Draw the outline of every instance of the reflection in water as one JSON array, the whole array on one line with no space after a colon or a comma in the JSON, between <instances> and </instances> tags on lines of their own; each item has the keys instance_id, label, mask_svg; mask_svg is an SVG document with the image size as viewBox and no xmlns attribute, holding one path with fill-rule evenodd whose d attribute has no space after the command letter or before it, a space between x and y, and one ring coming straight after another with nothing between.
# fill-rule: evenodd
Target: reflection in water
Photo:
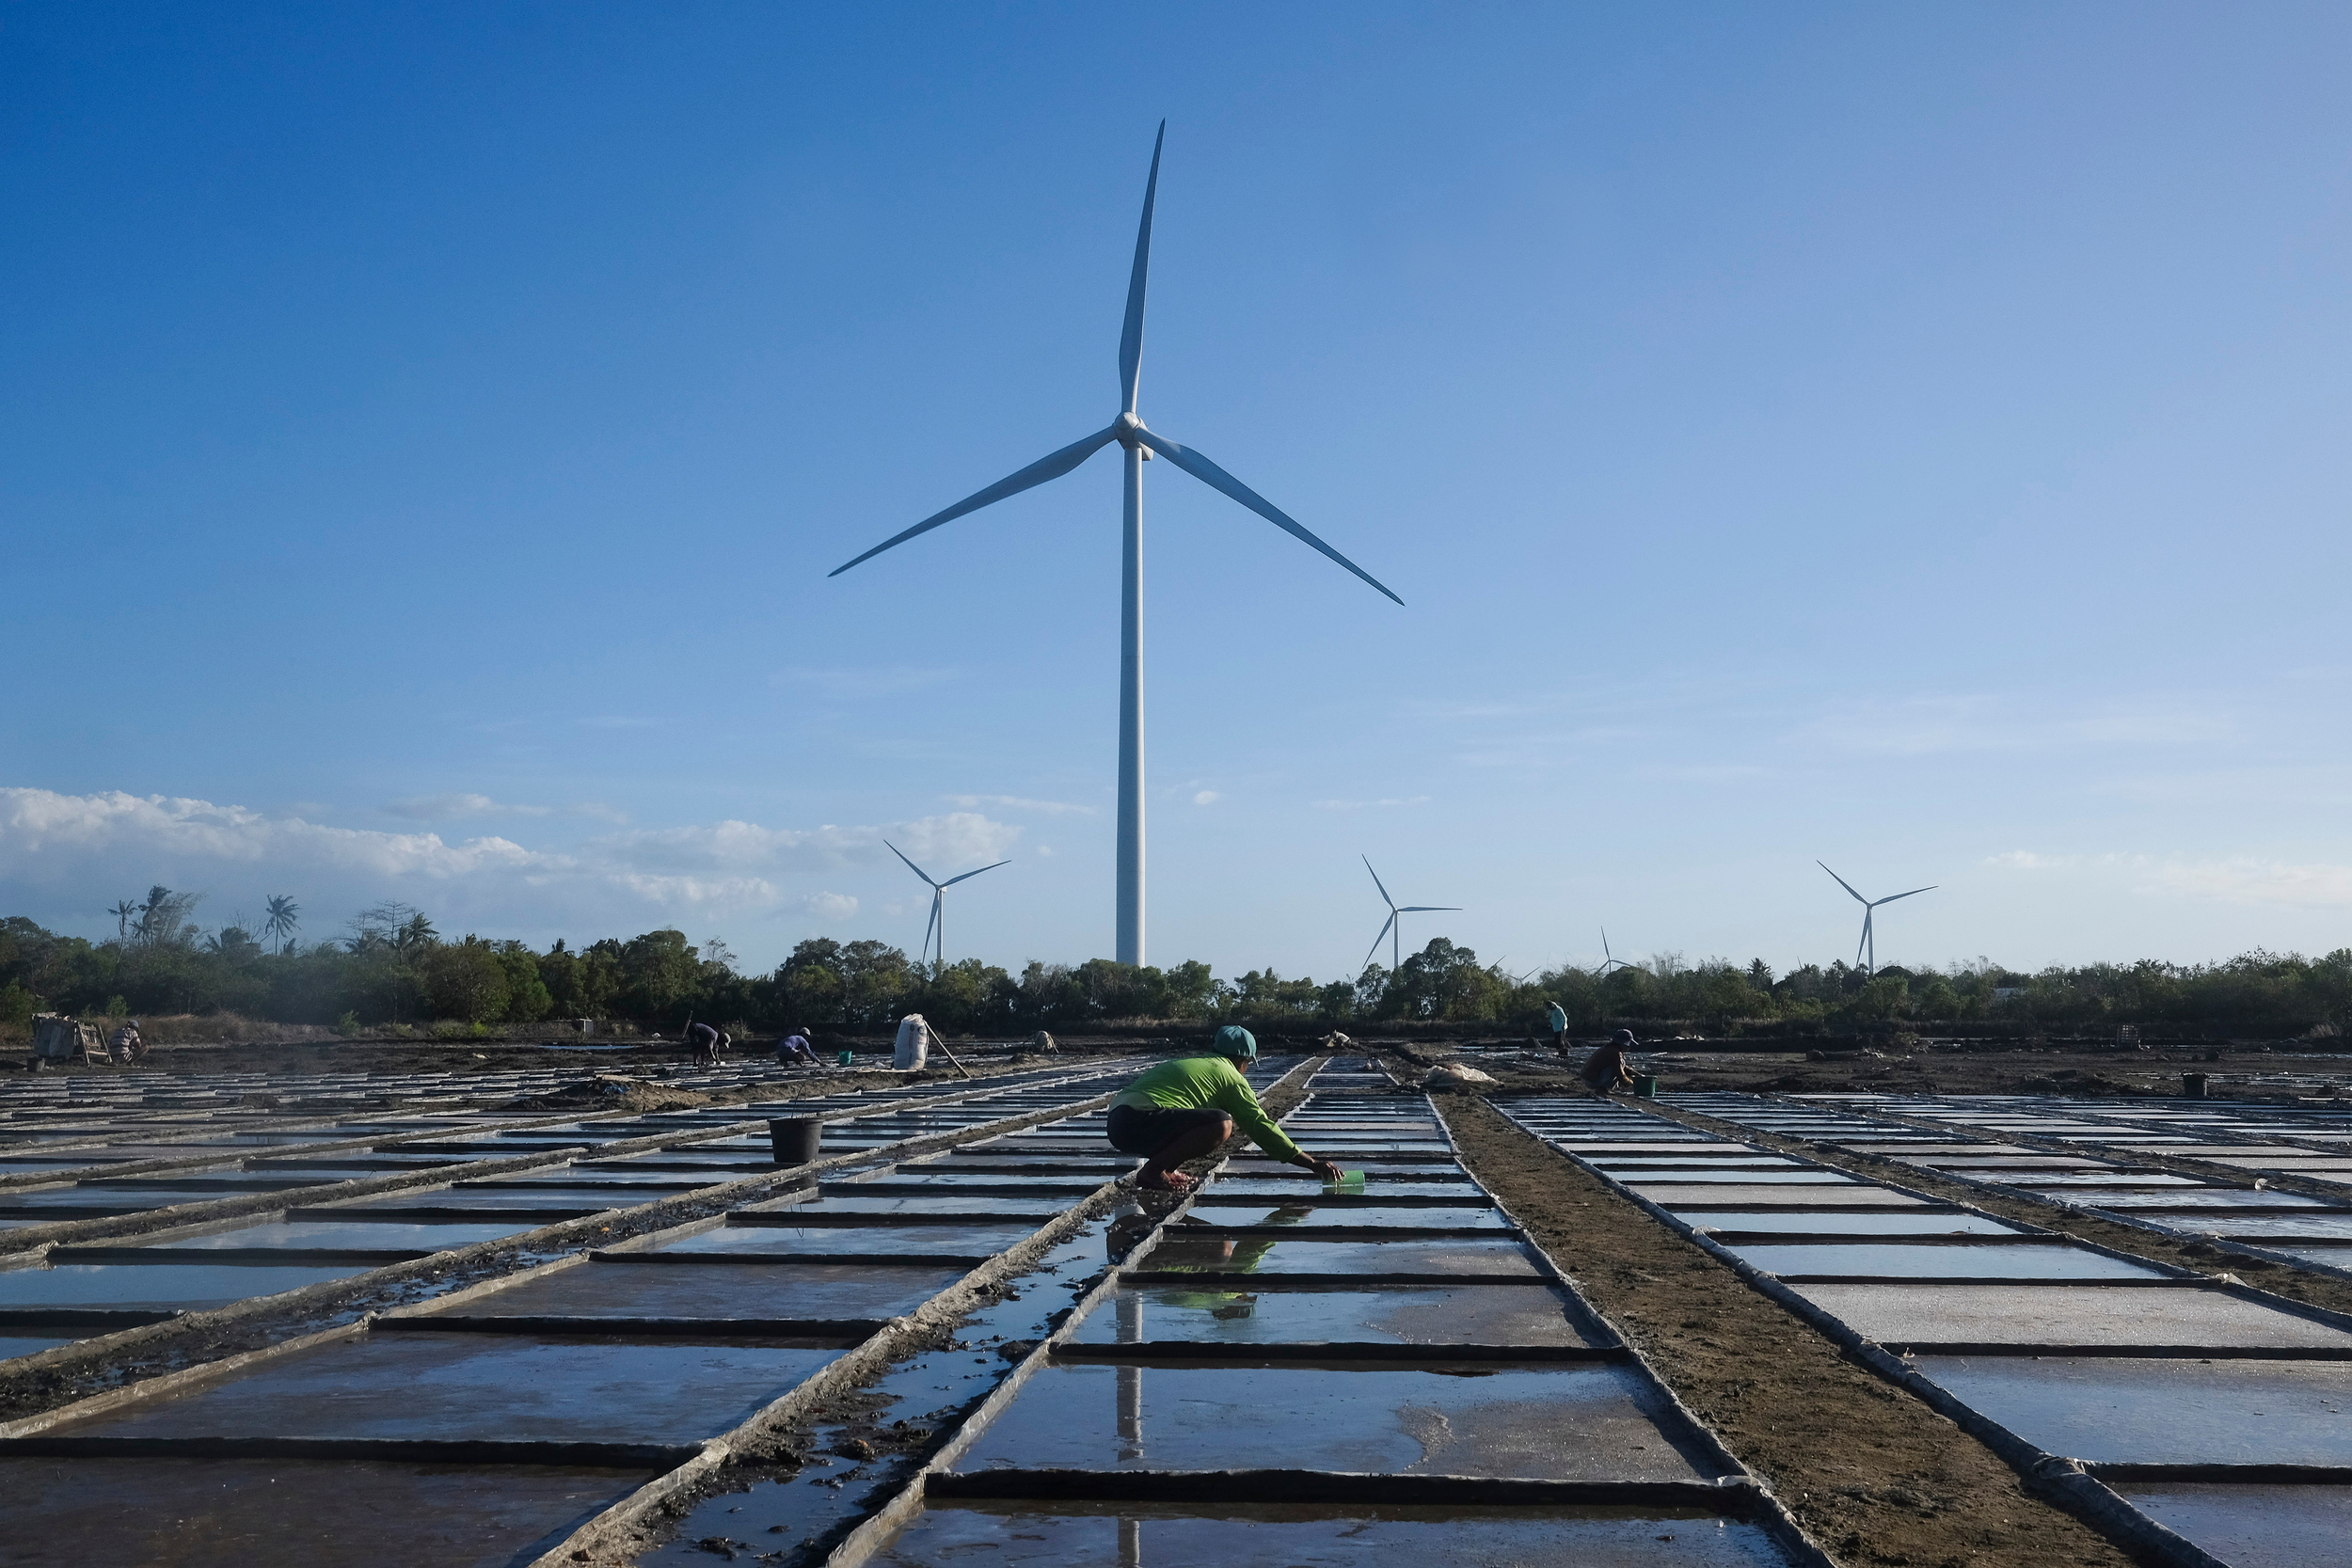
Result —
<instances>
[{"instance_id":1,"label":"reflection in water","mask_svg":"<svg viewBox=\"0 0 2352 1568\"><path fill-rule=\"evenodd\" d=\"M1119 1457L1123 1462L1138 1462L1143 1458L1142 1408L1142 1368L1131 1365L1119 1368L1117 1374L1117 1431L1120 1441ZM1116 1307L1119 1342L1128 1344L1142 1343L1144 1333L1144 1302L1138 1294L1122 1291L1117 1298ZM1122 1546L1126 1538L1122 1528Z\"/></svg>"}]
</instances>

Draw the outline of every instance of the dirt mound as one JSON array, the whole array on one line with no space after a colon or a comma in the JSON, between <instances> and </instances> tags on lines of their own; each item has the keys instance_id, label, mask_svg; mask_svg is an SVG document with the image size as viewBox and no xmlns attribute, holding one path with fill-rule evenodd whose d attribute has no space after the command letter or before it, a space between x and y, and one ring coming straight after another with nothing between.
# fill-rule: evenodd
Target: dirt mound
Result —
<instances>
[{"instance_id":1,"label":"dirt mound","mask_svg":"<svg viewBox=\"0 0 2352 1568\"><path fill-rule=\"evenodd\" d=\"M615 1077L599 1076L548 1093L514 1100L495 1107L497 1111L520 1113L608 1111L654 1112L696 1107L711 1103L713 1097L705 1093Z\"/></svg>"}]
</instances>

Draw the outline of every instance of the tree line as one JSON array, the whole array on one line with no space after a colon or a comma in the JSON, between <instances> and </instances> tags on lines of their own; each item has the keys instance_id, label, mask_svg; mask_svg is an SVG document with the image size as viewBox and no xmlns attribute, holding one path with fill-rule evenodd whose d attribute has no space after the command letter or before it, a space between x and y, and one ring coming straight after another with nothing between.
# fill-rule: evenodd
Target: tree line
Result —
<instances>
[{"instance_id":1,"label":"tree line","mask_svg":"<svg viewBox=\"0 0 2352 1568\"><path fill-rule=\"evenodd\" d=\"M421 910L393 902L359 912L334 940L301 941L299 904L273 897L260 922L238 918L208 932L194 918L199 896L158 886L116 905L117 936L102 942L56 935L22 915L0 920L0 1022L22 1025L40 1009L99 1015L230 1012L288 1024L515 1026L579 1017L675 1028L690 1016L752 1030L882 1031L912 1010L947 1031L1003 1035L1136 1019L1322 1028L1399 1022L1488 1025L1512 1034L1538 1030L1556 1003L1580 1033L1628 1021L1672 1022L1719 1035L1749 1030L1827 1032L1971 1024L2070 1029L2130 1022L2276 1037L2352 1030L2352 947L2316 958L2255 951L2222 962L2184 966L2152 960L2014 973L1983 959L1941 970L1806 965L1777 974L1768 964L1661 954L1642 964L1566 965L1516 977L1443 937L1390 969L1373 963L1352 980L1284 979L1270 968L1221 978L1198 960L1161 969L1092 959L1075 965L1031 961L1018 974L974 959L926 966L881 941L804 940L772 973L745 974L721 941L694 943L674 927L539 951L517 940L444 935Z\"/></svg>"}]
</instances>

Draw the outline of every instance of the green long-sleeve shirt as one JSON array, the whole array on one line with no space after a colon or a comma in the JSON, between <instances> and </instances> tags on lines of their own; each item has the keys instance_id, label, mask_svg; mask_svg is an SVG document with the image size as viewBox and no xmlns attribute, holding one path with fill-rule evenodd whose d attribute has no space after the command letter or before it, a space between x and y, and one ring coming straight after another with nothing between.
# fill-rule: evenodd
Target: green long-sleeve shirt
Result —
<instances>
[{"instance_id":1,"label":"green long-sleeve shirt","mask_svg":"<svg viewBox=\"0 0 2352 1568\"><path fill-rule=\"evenodd\" d=\"M1231 1117L1238 1129L1269 1156L1285 1161L1299 1158L1301 1151L1263 1109L1246 1077L1230 1058L1218 1054L1175 1058L1150 1069L1112 1098L1112 1105L1127 1105L1139 1109L1216 1107Z\"/></svg>"}]
</instances>

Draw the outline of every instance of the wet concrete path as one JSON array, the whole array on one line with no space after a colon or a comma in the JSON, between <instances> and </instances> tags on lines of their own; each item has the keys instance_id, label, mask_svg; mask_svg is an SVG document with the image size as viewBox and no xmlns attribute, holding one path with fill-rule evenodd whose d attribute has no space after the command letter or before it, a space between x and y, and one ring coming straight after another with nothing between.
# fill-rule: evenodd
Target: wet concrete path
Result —
<instances>
[{"instance_id":1,"label":"wet concrete path","mask_svg":"<svg viewBox=\"0 0 2352 1568\"><path fill-rule=\"evenodd\" d=\"M1322 1070L1283 1124L1305 1148L1365 1174L1363 1192L1326 1191L1253 1154L1231 1159L1193 1200L1137 1231L1116 1263L903 1492L828 1558L829 1564L1164 1562L1206 1553L1238 1564L1366 1563L1401 1549L1450 1563L1552 1560L1629 1565L1819 1561L1769 1497L1676 1402L1465 1169L1425 1096L1351 1058Z\"/></svg>"}]
</instances>

